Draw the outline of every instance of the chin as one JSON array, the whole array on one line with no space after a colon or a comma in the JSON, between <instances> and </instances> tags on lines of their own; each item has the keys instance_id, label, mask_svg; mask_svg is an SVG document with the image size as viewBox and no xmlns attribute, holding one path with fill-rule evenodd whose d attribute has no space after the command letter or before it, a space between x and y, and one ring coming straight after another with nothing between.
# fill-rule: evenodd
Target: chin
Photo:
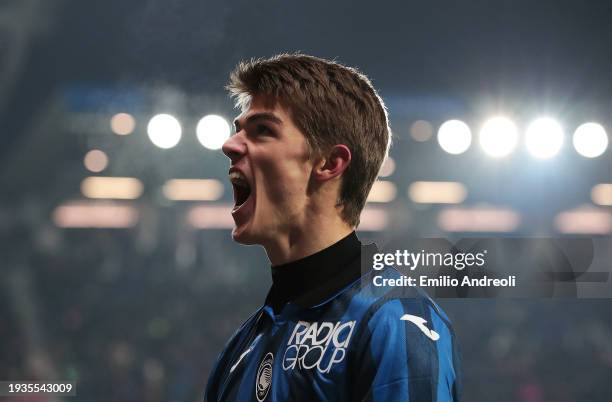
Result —
<instances>
[{"instance_id":1,"label":"chin","mask_svg":"<svg viewBox=\"0 0 612 402\"><path fill-rule=\"evenodd\" d=\"M246 245L250 245L261 244L257 240L257 236L254 235L247 225L241 225L233 227L235 228L232 231L232 237L235 242Z\"/></svg>"},{"instance_id":2,"label":"chin","mask_svg":"<svg viewBox=\"0 0 612 402\"><path fill-rule=\"evenodd\" d=\"M252 245L259 244L258 242L254 240L243 234L235 234L233 231L232 236L232 237L234 241L240 244L247 245Z\"/></svg>"},{"instance_id":3,"label":"chin","mask_svg":"<svg viewBox=\"0 0 612 402\"><path fill-rule=\"evenodd\" d=\"M273 238L269 235L277 233L277 230L274 226L257 224L251 220L248 221L241 224L236 224L232 231L232 239L238 243L246 245L260 245L265 247Z\"/></svg>"}]
</instances>

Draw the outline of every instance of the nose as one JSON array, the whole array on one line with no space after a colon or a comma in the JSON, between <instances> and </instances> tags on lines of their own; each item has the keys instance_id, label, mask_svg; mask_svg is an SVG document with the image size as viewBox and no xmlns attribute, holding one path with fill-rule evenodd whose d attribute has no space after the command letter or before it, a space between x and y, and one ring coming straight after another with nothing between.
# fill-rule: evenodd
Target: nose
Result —
<instances>
[{"instance_id":1,"label":"nose","mask_svg":"<svg viewBox=\"0 0 612 402\"><path fill-rule=\"evenodd\" d=\"M233 163L237 162L246 152L246 145L242 136L240 132L233 135L225 141L222 147L222 151L231 161Z\"/></svg>"}]
</instances>

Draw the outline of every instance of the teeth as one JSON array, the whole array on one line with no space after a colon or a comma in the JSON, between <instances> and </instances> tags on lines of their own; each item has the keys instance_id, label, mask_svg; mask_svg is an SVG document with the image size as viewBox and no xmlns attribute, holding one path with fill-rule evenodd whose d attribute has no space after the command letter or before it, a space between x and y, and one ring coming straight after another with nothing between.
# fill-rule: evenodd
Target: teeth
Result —
<instances>
[{"instance_id":1,"label":"teeth","mask_svg":"<svg viewBox=\"0 0 612 402\"><path fill-rule=\"evenodd\" d=\"M245 180L244 176L239 172L237 171L232 171L234 172L230 172L229 175L230 180L237 179Z\"/></svg>"},{"instance_id":2,"label":"teeth","mask_svg":"<svg viewBox=\"0 0 612 402\"><path fill-rule=\"evenodd\" d=\"M237 171L232 171L234 172L229 173L229 178L231 182L237 185L248 186L248 182L246 180L245 176L241 173Z\"/></svg>"}]
</instances>

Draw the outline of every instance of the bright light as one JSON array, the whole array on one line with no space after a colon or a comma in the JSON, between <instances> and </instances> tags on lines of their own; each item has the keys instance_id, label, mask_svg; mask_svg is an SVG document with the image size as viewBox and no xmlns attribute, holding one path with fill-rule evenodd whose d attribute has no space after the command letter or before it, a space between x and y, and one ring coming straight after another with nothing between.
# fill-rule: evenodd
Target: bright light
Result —
<instances>
[{"instance_id":1,"label":"bright light","mask_svg":"<svg viewBox=\"0 0 612 402\"><path fill-rule=\"evenodd\" d=\"M107 167L108 163L108 157L103 151L99 150L91 150L85 155L84 160L84 164L87 169L92 172L97 173L101 172Z\"/></svg>"},{"instance_id":2,"label":"bright light","mask_svg":"<svg viewBox=\"0 0 612 402\"><path fill-rule=\"evenodd\" d=\"M394 160L392 157L388 156L383 163L379 171L378 177L386 177L390 176L394 173L396 165Z\"/></svg>"},{"instance_id":3,"label":"bright light","mask_svg":"<svg viewBox=\"0 0 612 402\"><path fill-rule=\"evenodd\" d=\"M52 214L52 218L56 226L64 228L128 228L136 225L139 218L138 210L134 206L116 204L112 202L98 201L92 202L71 202L63 204L57 207Z\"/></svg>"},{"instance_id":4,"label":"bright light","mask_svg":"<svg viewBox=\"0 0 612 402\"><path fill-rule=\"evenodd\" d=\"M450 232L512 232L519 226L521 219L519 214L514 211L507 209L490 207L468 208L451 207L441 211L438 217L438 224L441 229Z\"/></svg>"},{"instance_id":5,"label":"bright light","mask_svg":"<svg viewBox=\"0 0 612 402\"><path fill-rule=\"evenodd\" d=\"M86 177L81 184L81 190L83 195L88 198L105 199L137 199L143 193L143 184L137 178L123 177Z\"/></svg>"},{"instance_id":6,"label":"bright light","mask_svg":"<svg viewBox=\"0 0 612 402\"><path fill-rule=\"evenodd\" d=\"M231 213L234 205L226 204L221 204L217 205L204 205L191 208L187 215L187 220L192 227L199 229L232 229L235 225Z\"/></svg>"},{"instance_id":7,"label":"bright light","mask_svg":"<svg viewBox=\"0 0 612 402\"><path fill-rule=\"evenodd\" d=\"M530 153L537 158L544 159L550 158L559 152L563 144L564 138L563 130L560 124L551 118L540 118L531 123L526 132L526 146Z\"/></svg>"},{"instance_id":8,"label":"bright light","mask_svg":"<svg viewBox=\"0 0 612 402\"><path fill-rule=\"evenodd\" d=\"M469 147L471 143L472 137L470 129L467 124L459 120L449 120L441 125L438 131L438 142L443 150L451 154L460 154L466 151Z\"/></svg>"},{"instance_id":9,"label":"bright light","mask_svg":"<svg viewBox=\"0 0 612 402\"><path fill-rule=\"evenodd\" d=\"M480 144L485 153L492 157L499 158L504 157L511 153L515 148L518 142L518 131L516 125L510 120L504 117L495 117L486 121L482 126L479 137Z\"/></svg>"},{"instance_id":10,"label":"bright light","mask_svg":"<svg viewBox=\"0 0 612 402\"><path fill-rule=\"evenodd\" d=\"M216 115L207 115L198 122L196 129L197 138L204 147L214 150L220 149L225 141L230 137L230 127L227 121L223 117Z\"/></svg>"},{"instance_id":11,"label":"bright light","mask_svg":"<svg viewBox=\"0 0 612 402\"><path fill-rule=\"evenodd\" d=\"M569 234L600 234L604 235L612 232L612 214L608 211L586 205L575 209L559 213L555 218L554 222L556 227L559 232Z\"/></svg>"},{"instance_id":12,"label":"bright light","mask_svg":"<svg viewBox=\"0 0 612 402\"><path fill-rule=\"evenodd\" d=\"M166 182L163 187L163 191L166 198L176 201L215 201L221 198L223 194L224 186L219 180L209 179L171 179Z\"/></svg>"},{"instance_id":13,"label":"bright light","mask_svg":"<svg viewBox=\"0 0 612 402\"><path fill-rule=\"evenodd\" d=\"M360 222L357 230L364 231L379 231L383 230L388 227L390 222L390 218L388 212L381 208L366 206L361 213L360 218Z\"/></svg>"},{"instance_id":14,"label":"bright light","mask_svg":"<svg viewBox=\"0 0 612 402\"><path fill-rule=\"evenodd\" d=\"M389 181L376 181L373 185L371 190L367 198L367 202L378 202L383 203L390 202L394 200L397 192L395 184Z\"/></svg>"},{"instance_id":15,"label":"bright light","mask_svg":"<svg viewBox=\"0 0 612 402\"><path fill-rule=\"evenodd\" d=\"M411 137L418 142L423 142L428 141L432 137L433 133L433 127L431 123L427 121L423 120L417 120L411 125L410 130Z\"/></svg>"},{"instance_id":16,"label":"bright light","mask_svg":"<svg viewBox=\"0 0 612 402\"><path fill-rule=\"evenodd\" d=\"M577 152L583 156L590 158L594 158L600 156L606 151L608 144L608 138L605 129L599 124L590 122L580 125L576 130L573 136L573 144Z\"/></svg>"},{"instance_id":17,"label":"bright light","mask_svg":"<svg viewBox=\"0 0 612 402\"><path fill-rule=\"evenodd\" d=\"M149 121L147 128L148 135L153 144L162 149L168 149L177 145L180 140L182 133L181 125L176 118L168 114L158 114Z\"/></svg>"},{"instance_id":18,"label":"bright light","mask_svg":"<svg viewBox=\"0 0 612 402\"><path fill-rule=\"evenodd\" d=\"M131 114L125 113L116 113L111 119L110 123L111 129L115 134L120 135L127 135L132 133L135 127L135 120Z\"/></svg>"},{"instance_id":19,"label":"bright light","mask_svg":"<svg viewBox=\"0 0 612 402\"><path fill-rule=\"evenodd\" d=\"M601 183L594 186L591 191L591 198L594 203L599 205L606 206L612 206L612 184L608 183Z\"/></svg>"},{"instance_id":20,"label":"bright light","mask_svg":"<svg viewBox=\"0 0 612 402\"><path fill-rule=\"evenodd\" d=\"M411 184L408 191L408 195L411 200L416 203L429 204L453 204L463 202L467 196L467 189L462 183L456 182L444 182L418 181Z\"/></svg>"}]
</instances>

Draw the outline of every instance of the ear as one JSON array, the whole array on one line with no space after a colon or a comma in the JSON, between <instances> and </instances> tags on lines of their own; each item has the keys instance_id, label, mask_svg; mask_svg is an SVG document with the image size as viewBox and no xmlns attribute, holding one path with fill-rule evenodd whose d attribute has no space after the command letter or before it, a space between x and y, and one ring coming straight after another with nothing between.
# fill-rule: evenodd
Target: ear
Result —
<instances>
[{"instance_id":1,"label":"ear","mask_svg":"<svg viewBox=\"0 0 612 402\"><path fill-rule=\"evenodd\" d=\"M316 181L327 181L339 176L346 170L350 163L351 159L351 151L346 145L338 144L333 146L331 150L327 153L327 157L322 157L315 165L313 169L313 175Z\"/></svg>"}]
</instances>

